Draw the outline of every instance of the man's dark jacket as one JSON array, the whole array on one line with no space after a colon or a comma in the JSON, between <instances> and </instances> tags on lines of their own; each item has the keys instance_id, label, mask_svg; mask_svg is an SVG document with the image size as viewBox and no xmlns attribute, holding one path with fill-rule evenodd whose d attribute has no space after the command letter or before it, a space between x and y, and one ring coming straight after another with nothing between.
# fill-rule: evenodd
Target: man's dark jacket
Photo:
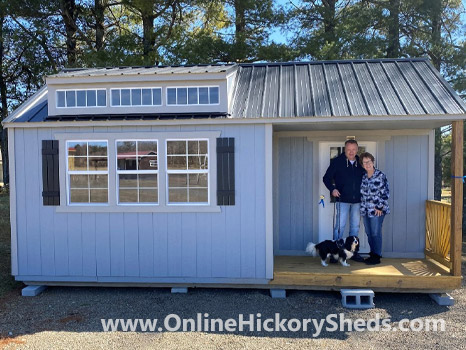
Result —
<instances>
[{"instance_id":1,"label":"man's dark jacket","mask_svg":"<svg viewBox=\"0 0 466 350\"><path fill-rule=\"evenodd\" d=\"M363 175L365 171L359 161L359 157L356 155L356 160L352 165L343 152L341 155L331 160L330 164L323 178L324 183L331 193L336 188L340 193L340 201L347 203L360 203L360 189Z\"/></svg>"}]
</instances>

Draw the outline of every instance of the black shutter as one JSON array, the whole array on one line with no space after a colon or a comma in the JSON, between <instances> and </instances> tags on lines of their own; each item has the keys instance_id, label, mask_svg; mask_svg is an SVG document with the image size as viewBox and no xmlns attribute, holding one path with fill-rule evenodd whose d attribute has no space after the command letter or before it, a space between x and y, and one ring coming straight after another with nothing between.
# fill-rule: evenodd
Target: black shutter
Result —
<instances>
[{"instance_id":1,"label":"black shutter","mask_svg":"<svg viewBox=\"0 0 466 350\"><path fill-rule=\"evenodd\" d=\"M42 140L42 167L43 189L42 195L43 199L43 206L60 206L59 172L58 149L58 140Z\"/></svg>"},{"instance_id":2,"label":"black shutter","mask_svg":"<svg viewBox=\"0 0 466 350\"><path fill-rule=\"evenodd\" d=\"M217 205L235 205L235 174L234 151L234 138L217 138Z\"/></svg>"}]
</instances>

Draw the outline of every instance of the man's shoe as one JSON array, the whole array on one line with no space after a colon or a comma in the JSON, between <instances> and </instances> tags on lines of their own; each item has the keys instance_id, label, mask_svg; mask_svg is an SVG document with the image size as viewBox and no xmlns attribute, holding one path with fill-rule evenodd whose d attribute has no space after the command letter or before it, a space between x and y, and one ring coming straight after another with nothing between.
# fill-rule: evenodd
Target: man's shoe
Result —
<instances>
[{"instance_id":1,"label":"man's shoe","mask_svg":"<svg viewBox=\"0 0 466 350\"><path fill-rule=\"evenodd\" d=\"M381 256L377 254L373 253L369 258L364 261L367 265L373 265L380 264L380 260Z\"/></svg>"},{"instance_id":2,"label":"man's shoe","mask_svg":"<svg viewBox=\"0 0 466 350\"><path fill-rule=\"evenodd\" d=\"M351 258L351 260L358 262L364 262L364 258L363 258L358 254L360 253L355 252Z\"/></svg>"}]
</instances>

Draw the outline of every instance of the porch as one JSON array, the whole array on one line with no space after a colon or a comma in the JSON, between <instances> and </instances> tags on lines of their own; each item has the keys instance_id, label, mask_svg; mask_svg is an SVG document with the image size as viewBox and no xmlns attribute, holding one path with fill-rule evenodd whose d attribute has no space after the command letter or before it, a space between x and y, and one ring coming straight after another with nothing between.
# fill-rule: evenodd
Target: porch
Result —
<instances>
[{"instance_id":1,"label":"porch","mask_svg":"<svg viewBox=\"0 0 466 350\"><path fill-rule=\"evenodd\" d=\"M456 289L461 287L461 276L451 276L450 269L431 259L383 258L380 265L370 266L360 263L350 261L350 267L344 267L339 264L331 264L327 267L321 267L320 258L298 256L276 256L274 260L274 279L269 283L269 287L288 289L337 290L344 288L369 288L375 291L396 292L423 292L428 293L443 292Z\"/></svg>"},{"instance_id":2,"label":"porch","mask_svg":"<svg viewBox=\"0 0 466 350\"><path fill-rule=\"evenodd\" d=\"M428 200L426 204L426 237L425 258L383 258L380 265L369 266L362 263L350 261L350 267L344 267L338 263L323 267L318 257L298 256L274 256L274 278L269 284L272 288L295 289L338 290L342 288L369 288L376 291L397 292L417 292L432 293L450 291L461 287L461 269L458 270L458 257L461 261L461 251L457 251L457 241L451 230L452 204Z\"/></svg>"}]
</instances>

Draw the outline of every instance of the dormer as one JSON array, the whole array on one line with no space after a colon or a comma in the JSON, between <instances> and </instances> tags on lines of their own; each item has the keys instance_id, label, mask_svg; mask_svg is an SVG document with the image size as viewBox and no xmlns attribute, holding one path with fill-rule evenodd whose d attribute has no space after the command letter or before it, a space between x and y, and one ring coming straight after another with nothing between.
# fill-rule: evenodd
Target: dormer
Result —
<instances>
[{"instance_id":1,"label":"dormer","mask_svg":"<svg viewBox=\"0 0 466 350\"><path fill-rule=\"evenodd\" d=\"M71 116L107 115L116 117L123 116L149 114L153 115L188 114L229 114L237 66L234 64L220 65L177 66L157 67L128 67L83 69L69 70L46 77L48 100L48 117Z\"/></svg>"}]
</instances>

